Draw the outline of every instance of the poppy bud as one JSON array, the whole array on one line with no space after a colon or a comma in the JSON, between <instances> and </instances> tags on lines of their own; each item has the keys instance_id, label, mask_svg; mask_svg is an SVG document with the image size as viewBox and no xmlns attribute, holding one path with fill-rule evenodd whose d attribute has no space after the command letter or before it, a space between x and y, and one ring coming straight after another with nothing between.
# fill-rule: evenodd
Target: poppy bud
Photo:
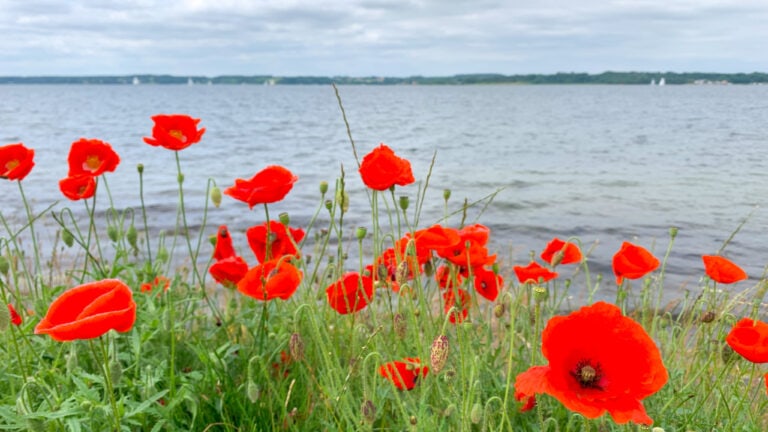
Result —
<instances>
[{"instance_id":1,"label":"poppy bud","mask_svg":"<svg viewBox=\"0 0 768 432\"><path fill-rule=\"evenodd\" d=\"M0 307L0 332L4 332L9 326L11 318L9 309L6 307Z\"/></svg>"},{"instance_id":2,"label":"poppy bud","mask_svg":"<svg viewBox=\"0 0 768 432\"><path fill-rule=\"evenodd\" d=\"M402 340L405 339L407 331L407 323L405 318L400 313L396 313L393 319L393 323L394 331L398 338Z\"/></svg>"},{"instance_id":3,"label":"poppy bud","mask_svg":"<svg viewBox=\"0 0 768 432\"><path fill-rule=\"evenodd\" d=\"M447 406L443 412L443 416L445 417L449 417L455 412L457 408L455 404L451 404Z\"/></svg>"},{"instance_id":4,"label":"poppy bud","mask_svg":"<svg viewBox=\"0 0 768 432\"><path fill-rule=\"evenodd\" d=\"M157 260L162 263L167 263L167 262L169 258L169 254L168 250L164 246L160 246L157 253Z\"/></svg>"},{"instance_id":5,"label":"poppy bud","mask_svg":"<svg viewBox=\"0 0 768 432\"><path fill-rule=\"evenodd\" d=\"M333 201L331 200L325 200L324 204L325 204L326 209L330 211L332 209L333 205Z\"/></svg>"},{"instance_id":6,"label":"poppy bud","mask_svg":"<svg viewBox=\"0 0 768 432\"><path fill-rule=\"evenodd\" d=\"M298 333L293 333L290 338L289 345L289 350L294 361L299 362L304 359L304 350L305 348L303 340Z\"/></svg>"},{"instance_id":7,"label":"poppy bud","mask_svg":"<svg viewBox=\"0 0 768 432\"><path fill-rule=\"evenodd\" d=\"M549 297L549 293L547 288L546 287L537 285L533 287L533 296L534 300L537 304L546 301Z\"/></svg>"},{"instance_id":8,"label":"poppy bud","mask_svg":"<svg viewBox=\"0 0 768 432\"><path fill-rule=\"evenodd\" d=\"M117 385L122 377L122 372L123 372L121 364L117 361L114 360L109 363L110 377L113 386Z\"/></svg>"},{"instance_id":9,"label":"poppy bud","mask_svg":"<svg viewBox=\"0 0 768 432\"><path fill-rule=\"evenodd\" d=\"M553 255L551 264L553 268L554 267L555 267L561 263L564 257L564 253L561 249Z\"/></svg>"},{"instance_id":10,"label":"poppy bud","mask_svg":"<svg viewBox=\"0 0 768 432\"><path fill-rule=\"evenodd\" d=\"M355 238L358 240L363 240L367 234L367 229L364 227L357 227L355 233Z\"/></svg>"},{"instance_id":11,"label":"poppy bud","mask_svg":"<svg viewBox=\"0 0 768 432\"><path fill-rule=\"evenodd\" d=\"M400 196L399 199L399 205L402 210L407 210L409 206L409 197L407 196Z\"/></svg>"},{"instance_id":12,"label":"poppy bud","mask_svg":"<svg viewBox=\"0 0 768 432\"><path fill-rule=\"evenodd\" d=\"M78 367L78 360L76 351L73 348L67 356L66 354L66 370L68 374L74 374Z\"/></svg>"},{"instance_id":13,"label":"poppy bud","mask_svg":"<svg viewBox=\"0 0 768 432\"><path fill-rule=\"evenodd\" d=\"M111 225L107 227L107 234L109 238L111 241L116 243L118 240L118 232L117 227Z\"/></svg>"},{"instance_id":14,"label":"poppy bud","mask_svg":"<svg viewBox=\"0 0 768 432\"><path fill-rule=\"evenodd\" d=\"M143 174L144 170L144 165L140 163L138 164L137 165L137 170L139 174Z\"/></svg>"},{"instance_id":15,"label":"poppy bud","mask_svg":"<svg viewBox=\"0 0 768 432\"><path fill-rule=\"evenodd\" d=\"M130 246L134 248L134 249L138 249L137 244L137 230L133 224L131 224L128 229L126 233L126 238Z\"/></svg>"},{"instance_id":16,"label":"poppy bud","mask_svg":"<svg viewBox=\"0 0 768 432\"><path fill-rule=\"evenodd\" d=\"M72 233L72 232L67 229L63 229L61 236L62 236L62 240L67 247L72 247L74 242L74 237Z\"/></svg>"},{"instance_id":17,"label":"poppy bud","mask_svg":"<svg viewBox=\"0 0 768 432\"><path fill-rule=\"evenodd\" d=\"M211 201L216 208L219 208L222 201L222 194L221 190L218 186L214 186L211 190L210 197Z\"/></svg>"},{"instance_id":18,"label":"poppy bud","mask_svg":"<svg viewBox=\"0 0 768 432\"><path fill-rule=\"evenodd\" d=\"M376 408L371 400L365 399L361 406L361 414L363 419L366 423L371 424L375 421L376 415Z\"/></svg>"},{"instance_id":19,"label":"poppy bud","mask_svg":"<svg viewBox=\"0 0 768 432\"><path fill-rule=\"evenodd\" d=\"M716 316L715 312L711 311L706 311L701 317L701 322L705 323L709 323L715 320Z\"/></svg>"},{"instance_id":20,"label":"poppy bud","mask_svg":"<svg viewBox=\"0 0 768 432\"><path fill-rule=\"evenodd\" d=\"M0 274L8 275L7 274L8 272L10 267L9 262L5 257L1 256L0 257Z\"/></svg>"},{"instance_id":21,"label":"poppy bud","mask_svg":"<svg viewBox=\"0 0 768 432\"><path fill-rule=\"evenodd\" d=\"M423 270L424 274L428 277L432 277L434 274L434 265L431 259L427 261L426 261L423 266Z\"/></svg>"},{"instance_id":22,"label":"poppy bud","mask_svg":"<svg viewBox=\"0 0 768 432\"><path fill-rule=\"evenodd\" d=\"M432 343L430 354L430 363L434 373L439 373L443 368L447 361L449 353L449 342L446 335L440 335Z\"/></svg>"},{"instance_id":23,"label":"poppy bud","mask_svg":"<svg viewBox=\"0 0 768 432\"><path fill-rule=\"evenodd\" d=\"M337 190L336 197L336 202L339 206L341 209L342 213L346 213L349 209L349 195L343 190Z\"/></svg>"},{"instance_id":24,"label":"poppy bud","mask_svg":"<svg viewBox=\"0 0 768 432\"><path fill-rule=\"evenodd\" d=\"M407 261L401 261L398 265L396 269L395 275L395 279L398 285L403 286L407 283L409 270Z\"/></svg>"},{"instance_id":25,"label":"poppy bud","mask_svg":"<svg viewBox=\"0 0 768 432\"><path fill-rule=\"evenodd\" d=\"M327 193L328 189L328 182L326 181L321 181L319 187L319 189L322 195L324 195Z\"/></svg>"},{"instance_id":26,"label":"poppy bud","mask_svg":"<svg viewBox=\"0 0 768 432\"><path fill-rule=\"evenodd\" d=\"M255 403L259 400L261 391L256 383L255 384L250 378L247 383L246 390L247 396L249 400L253 403Z\"/></svg>"},{"instance_id":27,"label":"poppy bud","mask_svg":"<svg viewBox=\"0 0 768 432\"><path fill-rule=\"evenodd\" d=\"M290 217L288 213L286 212L281 212L279 215L279 220L282 225L287 226L290 224Z\"/></svg>"},{"instance_id":28,"label":"poppy bud","mask_svg":"<svg viewBox=\"0 0 768 432\"><path fill-rule=\"evenodd\" d=\"M727 363L732 359L734 358L733 353L734 355L734 351L728 344L724 344L722 349L721 352L721 357L724 362Z\"/></svg>"},{"instance_id":29,"label":"poppy bud","mask_svg":"<svg viewBox=\"0 0 768 432\"><path fill-rule=\"evenodd\" d=\"M502 303L498 303L500 304L496 304L493 308L493 313L496 318L501 318L505 313L506 309L504 304Z\"/></svg>"},{"instance_id":30,"label":"poppy bud","mask_svg":"<svg viewBox=\"0 0 768 432\"><path fill-rule=\"evenodd\" d=\"M478 424L482 421L483 417L483 405L478 402L476 402L473 406L470 413L470 419L473 424Z\"/></svg>"},{"instance_id":31,"label":"poppy bud","mask_svg":"<svg viewBox=\"0 0 768 432\"><path fill-rule=\"evenodd\" d=\"M449 189L444 189L443 193L443 197L446 202L448 201L451 195L451 190Z\"/></svg>"},{"instance_id":32,"label":"poppy bud","mask_svg":"<svg viewBox=\"0 0 768 432\"><path fill-rule=\"evenodd\" d=\"M415 426L417 423L417 418L414 416L410 416L409 421L411 425Z\"/></svg>"}]
</instances>

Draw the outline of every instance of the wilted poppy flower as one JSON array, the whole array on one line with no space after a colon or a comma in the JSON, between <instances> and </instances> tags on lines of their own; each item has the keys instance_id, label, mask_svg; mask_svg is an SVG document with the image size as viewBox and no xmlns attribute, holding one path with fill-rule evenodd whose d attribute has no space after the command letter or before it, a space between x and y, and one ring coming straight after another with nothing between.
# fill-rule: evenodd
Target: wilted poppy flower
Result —
<instances>
[{"instance_id":1,"label":"wilted poppy flower","mask_svg":"<svg viewBox=\"0 0 768 432\"><path fill-rule=\"evenodd\" d=\"M87 175L80 175L72 177L67 177L59 181L59 185L60 189L64 196L74 201L91 198L95 194L96 188L96 181L93 176Z\"/></svg>"},{"instance_id":2,"label":"wilted poppy flower","mask_svg":"<svg viewBox=\"0 0 768 432\"><path fill-rule=\"evenodd\" d=\"M382 191L386 190L395 185L404 186L413 183L415 179L412 172L410 163L408 160L398 157L391 148L382 143L368 154L364 156L359 169L364 184L368 187L375 190Z\"/></svg>"},{"instance_id":3,"label":"wilted poppy flower","mask_svg":"<svg viewBox=\"0 0 768 432\"><path fill-rule=\"evenodd\" d=\"M34 165L34 150L26 147L21 143L0 146L0 178L11 180L21 180L28 175Z\"/></svg>"},{"instance_id":4,"label":"wilted poppy flower","mask_svg":"<svg viewBox=\"0 0 768 432\"><path fill-rule=\"evenodd\" d=\"M294 229L286 226L279 222L272 220L269 224L270 252L269 259L279 258L285 256L296 256L298 251L295 245L302 241L305 234L302 228L298 228ZM267 241L267 224L266 223L249 228L246 232L248 243L260 263L266 261Z\"/></svg>"},{"instance_id":5,"label":"wilted poppy flower","mask_svg":"<svg viewBox=\"0 0 768 432\"><path fill-rule=\"evenodd\" d=\"M434 277L438 284L441 289L448 289L455 286L457 287L463 285L463 275L459 272L453 272L456 274L452 274L452 268L456 268L453 266L443 265L438 267L435 273Z\"/></svg>"},{"instance_id":6,"label":"wilted poppy flower","mask_svg":"<svg viewBox=\"0 0 768 432\"><path fill-rule=\"evenodd\" d=\"M417 383L420 377L426 377L429 371L427 366L421 366L420 358L405 358L401 361L391 361L379 367L379 374L385 378L389 379L399 390L412 390Z\"/></svg>"},{"instance_id":7,"label":"wilted poppy flower","mask_svg":"<svg viewBox=\"0 0 768 432\"><path fill-rule=\"evenodd\" d=\"M549 362L547 366L534 366L517 376L515 384L515 397L531 407L531 399L538 393L545 393L556 398L569 409L589 418L596 418L608 411L616 423L622 424L629 421L650 426L653 422L646 412L641 400L656 392L664 386L668 378L659 350L654 342L639 324L623 315L618 307L604 302L599 302L574 312L567 316L557 316L550 319L542 335L542 352Z\"/></svg>"},{"instance_id":8,"label":"wilted poppy flower","mask_svg":"<svg viewBox=\"0 0 768 432\"><path fill-rule=\"evenodd\" d=\"M78 286L66 291L53 301L46 315L35 328L34 334L47 334L57 341L66 341L97 338L112 329L120 332L127 332L132 328L136 317L136 306L130 288L120 280L114 279L107 279Z\"/></svg>"},{"instance_id":9,"label":"wilted poppy flower","mask_svg":"<svg viewBox=\"0 0 768 432\"><path fill-rule=\"evenodd\" d=\"M443 292L444 310L446 314L449 314L449 321L454 324L463 322L467 317L471 299L467 291L462 289L450 289Z\"/></svg>"},{"instance_id":10,"label":"wilted poppy flower","mask_svg":"<svg viewBox=\"0 0 768 432\"><path fill-rule=\"evenodd\" d=\"M347 314L356 312L366 307L369 303L373 296L373 280L369 277L363 276L356 272L347 272L337 281L326 288L326 294L330 306L340 314Z\"/></svg>"},{"instance_id":11,"label":"wilted poppy flower","mask_svg":"<svg viewBox=\"0 0 768 432\"><path fill-rule=\"evenodd\" d=\"M193 144L199 142L206 129L205 128L197 129L200 119L195 119L187 115L182 115L178 114L168 115L160 114L152 117L154 124L152 131L152 137L144 137L145 143L155 146L159 146L171 150L178 151L186 148Z\"/></svg>"},{"instance_id":12,"label":"wilted poppy flower","mask_svg":"<svg viewBox=\"0 0 768 432\"><path fill-rule=\"evenodd\" d=\"M261 301L267 301L276 298L280 298L286 300L292 296L297 289L303 277L302 273L296 268L284 259L273 259L251 268L237 284L237 289L242 293Z\"/></svg>"},{"instance_id":13,"label":"wilted poppy flower","mask_svg":"<svg viewBox=\"0 0 768 432\"><path fill-rule=\"evenodd\" d=\"M69 168L68 177L72 177L84 175L93 176L98 176L106 172L113 172L121 160L110 144L97 139L90 139L82 138L72 143L69 154L68 159Z\"/></svg>"},{"instance_id":14,"label":"wilted poppy flower","mask_svg":"<svg viewBox=\"0 0 768 432\"><path fill-rule=\"evenodd\" d=\"M235 179L235 184L224 190L224 194L228 195L235 199L245 202L252 208L258 204L265 204L277 202L283 199L292 188L298 177L294 175L287 169L281 166L269 166L257 173L250 179Z\"/></svg>"},{"instance_id":15,"label":"wilted poppy flower","mask_svg":"<svg viewBox=\"0 0 768 432\"><path fill-rule=\"evenodd\" d=\"M490 301L495 301L504 282L502 277L491 270L486 269L483 267L478 267L473 269L475 291L482 296Z\"/></svg>"},{"instance_id":16,"label":"wilted poppy flower","mask_svg":"<svg viewBox=\"0 0 768 432\"><path fill-rule=\"evenodd\" d=\"M553 238L547 245L540 255L542 260L552 265L563 264L580 263L583 259L582 254L579 248L576 244L569 242L565 242L557 238Z\"/></svg>"},{"instance_id":17,"label":"wilted poppy flower","mask_svg":"<svg viewBox=\"0 0 768 432\"><path fill-rule=\"evenodd\" d=\"M721 256L704 255L702 257L704 264L706 274L713 280L719 283L729 284L744 280L748 277L745 271L740 267L731 261Z\"/></svg>"},{"instance_id":18,"label":"wilted poppy flower","mask_svg":"<svg viewBox=\"0 0 768 432\"><path fill-rule=\"evenodd\" d=\"M744 318L737 322L726 337L726 341L733 350L749 361L755 363L763 363L768 362L768 324L761 321L754 321L748 318Z\"/></svg>"},{"instance_id":19,"label":"wilted poppy flower","mask_svg":"<svg viewBox=\"0 0 768 432\"><path fill-rule=\"evenodd\" d=\"M526 266L514 266L513 269L518 279L519 283L523 284L526 283L534 283L547 282L558 277L558 273L550 270L533 261Z\"/></svg>"},{"instance_id":20,"label":"wilted poppy flower","mask_svg":"<svg viewBox=\"0 0 768 432\"><path fill-rule=\"evenodd\" d=\"M10 316L12 325L18 326L21 325L22 321L22 317L19 315L11 303L7 305Z\"/></svg>"},{"instance_id":21,"label":"wilted poppy flower","mask_svg":"<svg viewBox=\"0 0 768 432\"><path fill-rule=\"evenodd\" d=\"M618 286L623 282L623 278L638 279L655 270L660 264L659 260L652 255L649 251L644 248L628 242L623 242L621 248L613 257L613 270L616 277L616 282Z\"/></svg>"}]
</instances>

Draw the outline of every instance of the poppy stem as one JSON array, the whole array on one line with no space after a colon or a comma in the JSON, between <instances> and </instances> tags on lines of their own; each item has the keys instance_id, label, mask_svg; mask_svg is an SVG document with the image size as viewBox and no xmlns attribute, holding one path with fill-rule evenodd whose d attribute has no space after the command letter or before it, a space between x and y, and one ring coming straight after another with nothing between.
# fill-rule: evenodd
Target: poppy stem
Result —
<instances>
[{"instance_id":1,"label":"poppy stem","mask_svg":"<svg viewBox=\"0 0 768 432\"><path fill-rule=\"evenodd\" d=\"M101 356L99 354L93 342L93 339L89 339L89 344L94 356L95 361L101 364L100 368L104 376L106 391L108 396L112 410L112 417L115 422L115 431L121 431L121 422L114 391L109 363L109 357L103 337L99 337L101 352ZM100 362L99 357L102 357Z\"/></svg>"},{"instance_id":2,"label":"poppy stem","mask_svg":"<svg viewBox=\"0 0 768 432\"><path fill-rule=\"evenodd\" d=\"M32 239L32 243L34 252L35 268L36 273L41 273L41 268L39 256L39 248L36 237L34 227L34 220L30 206L24 192L21 180L17 181L21 197L24 204L25 209L27 217L29 224L30 232Z\"/></svg>"},{"instance_id":3,"label":"poppy stem","mask_svg":"<svg viewBox=\"0 0 768 432\"><path fill-rule=\"evenodd\" d=\"M144 229L146 239L147 253L149 268L152 268L152 256L150 238L150 234L148 225L148 221L144 196L143 170L144 172L143 165L142 168L138 170L139 176L139 195L141 206Z\"/></svg>"}]
</instances>

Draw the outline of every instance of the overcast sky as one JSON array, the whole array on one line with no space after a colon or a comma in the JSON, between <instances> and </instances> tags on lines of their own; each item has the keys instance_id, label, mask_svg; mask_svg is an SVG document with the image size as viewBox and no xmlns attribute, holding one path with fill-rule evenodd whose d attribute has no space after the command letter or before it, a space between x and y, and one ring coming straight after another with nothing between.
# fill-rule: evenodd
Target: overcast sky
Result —
<instances>
[{"instance_id":1,"label":"overcast sky","mask_svg":"<svg viewBox=\"0 0 768 432\"><path fill-rule=\"evenodd\" d=\"M739 72L768 71L768 0L254 0L0 0L0 75L90 75L142 73L215 76L228 74L385 76L438 75L493 72L506 74L529 73L628 71L668 71Z\"/></svg>"}]
</instances>

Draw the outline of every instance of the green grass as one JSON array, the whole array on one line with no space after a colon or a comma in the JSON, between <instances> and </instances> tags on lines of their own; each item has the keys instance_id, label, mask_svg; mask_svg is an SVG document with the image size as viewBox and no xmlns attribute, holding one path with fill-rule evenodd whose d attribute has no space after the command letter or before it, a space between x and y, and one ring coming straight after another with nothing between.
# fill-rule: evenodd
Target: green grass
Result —
<instances>
[{"instance_id":1,"label":"green grass","mask_svg":"<svg viewBox=\"0 0 768 432\"><path fill-rule=\"evenodd\" d=\"M500 267L505 283L495 303L481 298L470 287L471 304L467 321L451 325L444 313L440 288L426 270L397 293L380 283L370 306L354 314L340 315L328 306L324 289L347 270L358 270L370 263L363 259L387 248L408 232L427 227L411 225L419 219L419 201L428 185L428 173L405 211L393 193L371 193L369 202L350 204L348 212L373 215L365 237L358 242L342 208L343 173L327 193L318 192L315 217L307 227L302 257L293 262L305 275L297 292L288 300L261 302L212 282L205 267L188 266L199 256L206 260L214 250L208 240L219 225L208 198L200 235L147 236L145 208L127 211L109 195L105 178L99 185L97 200L87 201L91 219L77 223L66 211L48 208L30 215L29 224L13 227L4 220L0 238L0 289L3 302L13 304L23 317L21 326L8 325L0 336L0 430L102 431L115 430L152 431L378 430L513 431L648 430L637 425L616 425L607 414L591 421L565 408L551 396L539 396L536 409L521 414L513 389L515 376L533 365L546 364L540 350L541 332L550 317L564 313L571 291L594 293L607 289L612 277L590 274L587 260L576 266L560 266L561 277L540 287L516 282L509 263ZM659 304L664 287L662 268L620 291L616 304L645 327L660 348L670 379L664 388L644 401L648 413L664 431L768 431L764 375L768 368L752 364L730 351L723 340L733 324L743 316L758 316L767 280L721 288L705 277L675 304ZM110 332L97 339L61 343L32 332L54 298L75 284L116 277L133 288L138 318L129 333ZM439 335L446 335L450 346L446 367L421 379L412 391L399 391L377 372L382 363L416 356L429 366L431 345ZM55 214L59 229L50 254L31 241L34 224ZM466 224L471 205L446 199L446 227ZM160 275L170 278L170 289L140 292L140 285ZM178 232L187 232L180 180ZM180 249L190 256L181 262L171 259ZM548 293L546 300L535 301L534 289ZM109 216L104 220L94 220L97 207ZM222 206L246 206L226 197ZM263 222L265 216L254 210L254 225ZM476 211L489 204L489 199L474 204ZM253 265L250 251L238 251ZM445 262L433 256L432 269ZM218 189L210 182L209 193Z\"/></svg>"}]
</instances>

